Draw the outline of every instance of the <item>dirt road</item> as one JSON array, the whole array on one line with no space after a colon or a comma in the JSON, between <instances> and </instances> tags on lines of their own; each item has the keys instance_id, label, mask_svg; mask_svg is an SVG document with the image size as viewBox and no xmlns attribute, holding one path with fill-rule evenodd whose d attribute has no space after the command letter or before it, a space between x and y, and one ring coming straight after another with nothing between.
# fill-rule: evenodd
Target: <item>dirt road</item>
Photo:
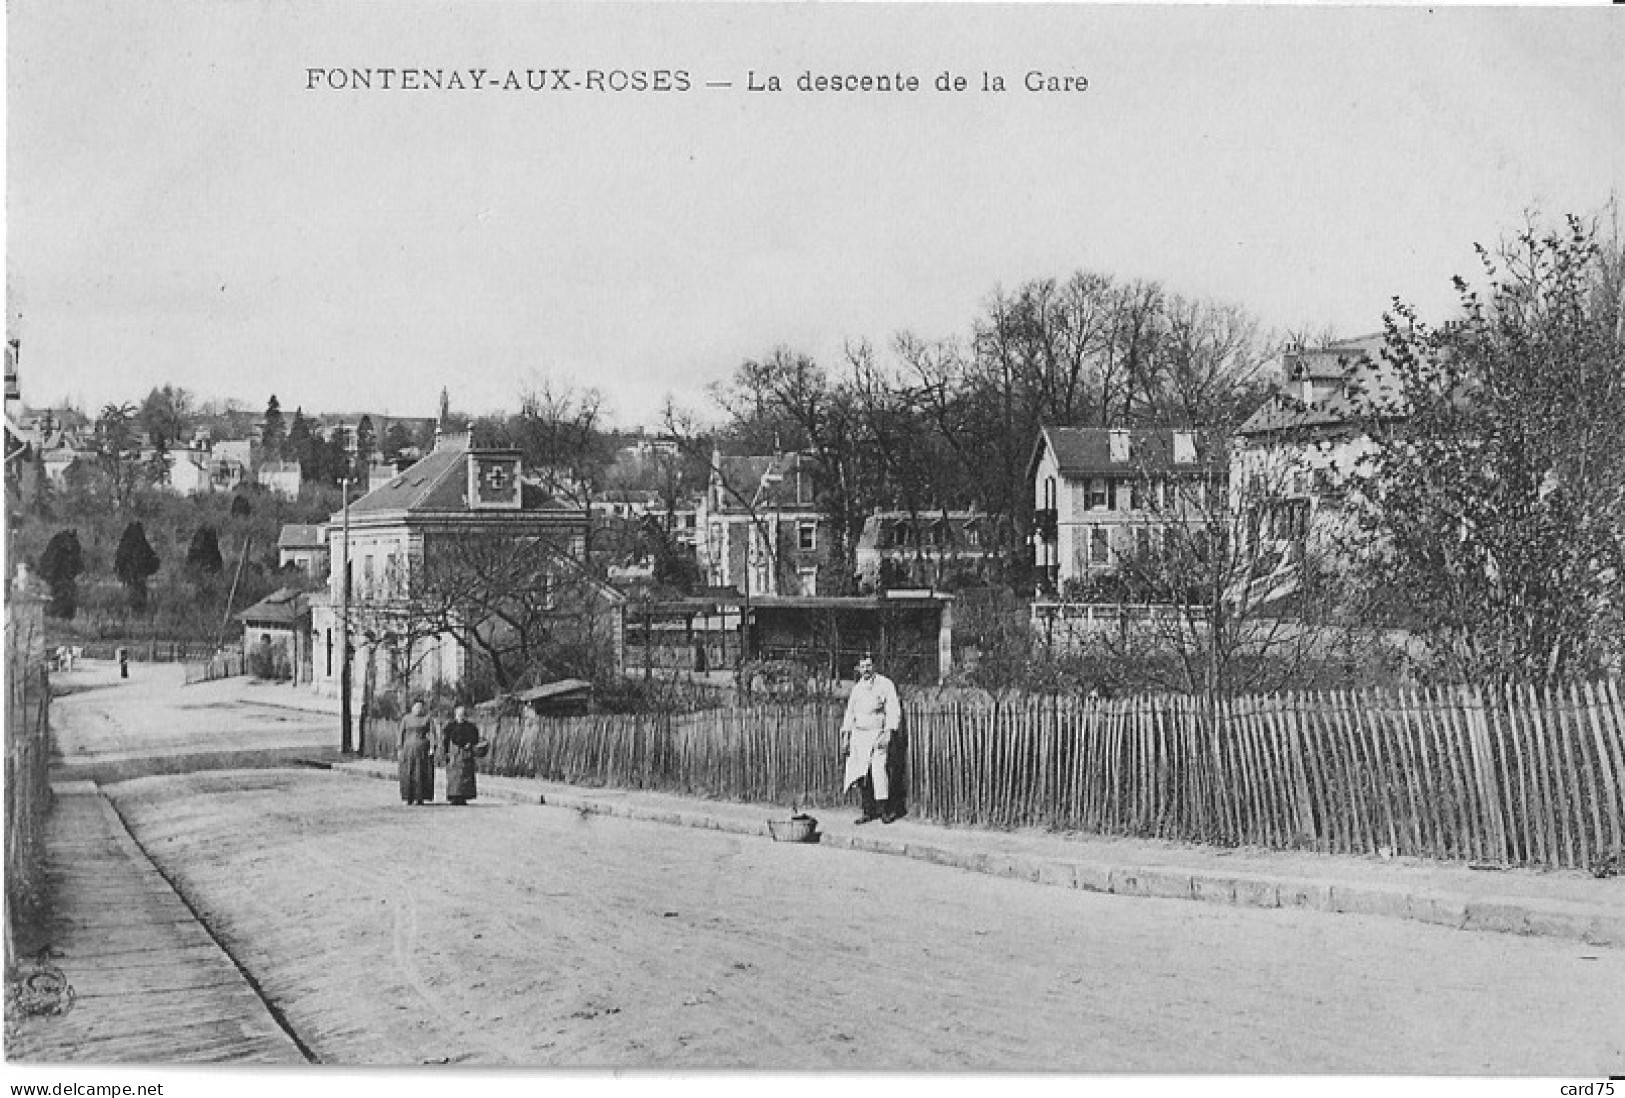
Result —
<instances>
[{"instance_id":1,"label":"dirt road","mask_svg":"<svg viewBox=\"0 0 1625 1098\"><path fill-rule=\"evenodd\" d=\"M877 1068L1196 1072L1607 1073L1625 1062L1625 951L1367 918L1092 895L887 858L515 805L403 807L390 784L316 771L255 771L144 779L108 788L133 831L324 1063L385 1065L433 1062L569 1067Z\"/></svg>"},{"instance_id":2,"label":"dirt road","mask_svg":"<svg viewBox=\"0 0 1625 1098\"><path fill-rule=\"evenodd\" d=\"M119 679L115 662L83 660L74 671L52 674L53 689L65 693L53 701L52 725L56 754L77 763L144 756L336 746L338 737L336 717L288 707L293 703L309 704L309 695L285 684L259 683L241 677L184 686L185 667L181 664L131 663L129 679Z\"/></svg>"}]
</instances>

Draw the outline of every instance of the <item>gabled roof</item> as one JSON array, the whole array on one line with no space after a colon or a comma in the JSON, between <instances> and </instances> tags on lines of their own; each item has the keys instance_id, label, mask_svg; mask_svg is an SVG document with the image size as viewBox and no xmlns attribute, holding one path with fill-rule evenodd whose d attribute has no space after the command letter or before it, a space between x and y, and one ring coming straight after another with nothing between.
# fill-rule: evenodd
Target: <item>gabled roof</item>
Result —
<instances>
[{"instance_id":1,"label":"gabled roof","mask_svg":"<svg viewBox=\"0 0 1625 1098\"><path fill-rule=\"evenodd\" d=\"M1350 377L1363 362L1378 362L1386 337L1383 332L1329 342L1317 348L1300 348L1284 352L1282 358L1283 380L1342 380Z\"/></svg>"},{"instance_id":2,"label":"gabled roof","mask_svg":"<svg viewBox=\"0 0 1625 1098\"><path fill-rule=\"evenodd\" d=\"M285 587L274 592L252 606L238 613L235 617L246 623L254 623L293 626L308 610L308 600L305 594L292 588Z\"/></svg>"},{"instance_id":3,"label":"gabled roof","mask_svg":"<svg viewBox=\"0 0 1625 1098\"><path fill-rule=\"evenodd\" d=\"M773 455L721 457L716 465L724 486L720 503L721 510L744 510L748 507L786 510L810 510L814 508L813 462L797 452Z\"/></svg>"},{"instance_id":4,"label":"gabled roof","mask_svg":"<svg viewBox=\"0 0 1625 1098\"><path fill-rule=\"evenodd\" d=\"M435 450L384 484L351 503L351 514L385 511L460 511L468 509L465 459L467 446L449 445Z\"/></svg>"},{"instance_id":5,"label":"gabled roof","mask_svg":"<svg viewBox=\"0 0 1625 1098\"><path fill-rule=\"evenodd\" d=\"M1062 475L1074 479L1090 476L1131 476L1164 473L1211 471L1223 467L1226 458L1223 433L1213 429L1135 428L1130 429L1045 427L1041 431L1029 469L1031 475L1045 444L1055 455L1058 468ZM1194 461L1175 461L1176 450L1184 445L1176 442L1176 435L1190 436ZM1127 437L1126 455L1120 447L1115 454L1111 438L1115 434Z\"/></svg>"},{"instance_id":6,"label":"gabled roof","mask_svg":"<svg viewBox=\"0 0 1625 1098\"><path fill-rule=\"evenodd\" d=\"M1347 359L1346 371L1335 378L1346 384L1310 406L1288 392L1279 389L1239 427L1236 434L1246 437L1285 432L1353 427L1373 418L1391 419L1398 415L1401 402L1398 380L1390 366L1379 358L1369 356L1363 359Z\"/></svg>"},{"instance_id":7,"label":"gabled roof","mask_svg":"<svg viewBox=\"0 0 1625 1098\"><path fill-rule=\"evenodd\" d=\"M278 540L278 547L290 549L305 548L322 548L327 544L324 535L325 526L320 525L298 524L284 524L281 529Z\"/></svg>"},{"instance_id":8,"label":"gabled roof","mask_svg":"<svg viewBox=\"0 0 1625 1098\"><path fill-rule=\"evenodd\" d=\"M524 702L533 702L547 700L592 691L592 683L585 680L575 679L563 679L515 693L512 697Z\"/></svg>"}]
</instances>

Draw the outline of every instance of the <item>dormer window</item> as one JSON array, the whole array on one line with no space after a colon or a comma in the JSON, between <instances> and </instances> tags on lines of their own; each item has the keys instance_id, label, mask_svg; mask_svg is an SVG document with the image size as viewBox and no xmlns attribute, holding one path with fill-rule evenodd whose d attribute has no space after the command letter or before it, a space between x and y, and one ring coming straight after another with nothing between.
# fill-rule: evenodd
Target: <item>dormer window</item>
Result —
<instances>
[{"instance_id":1,"label":"dormer window","mask_svg":"<svg viewBox=\"0 0 1625 1098\"><path fill-rule=\"evenodd\" d=\"M518 451L481 450L468 452L468 497L470 508L477 510L519 510L521 506L520 455Z\"/></svg>"},{"instance_id":2,"label":"dormer window","mask_svg":"<svg viewBox=\"0 0 1625 1098\"><path fill-rule=\"evenodd\" d=\"M1193 464L1196 460L1195 437L1193 432L1187 431L1174 431L1173 436L1173 459L1176 464Z\"/></svg>"}]
</instances>

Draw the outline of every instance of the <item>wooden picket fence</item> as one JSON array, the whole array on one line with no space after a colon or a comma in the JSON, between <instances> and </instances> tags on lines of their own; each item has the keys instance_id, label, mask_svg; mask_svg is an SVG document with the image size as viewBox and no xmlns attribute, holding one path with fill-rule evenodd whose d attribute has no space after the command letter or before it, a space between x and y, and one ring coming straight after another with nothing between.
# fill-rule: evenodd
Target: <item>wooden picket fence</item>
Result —
<instances>
[{"instance_id":1,"label":"wooden picket fence","mask_svg":"<svg viewBox=\"0 0 1625 1098\"><path fill-rule=\"evenodd\" d=\"M229 646L208 654L200 661L188 661L184 668L184 683L188 685L244 675L248 672L246 655L239 646Z\"/></svg>"},{"instance_id":2,"label":"wooden picket fence","mask_svg":"<svg viewBox=\"0 0 1625 1098\"><path fill-rule=\"evenodd\" d=\"M1114 699L923 696L905 701L910 813L937 822L1002 828L1030 826L1212 843L1361 854L1381 852L1497 864L1588 867L1625 849L1625 714L1616 682L1533 688L1303 693L1239 699L1216 708L1179 696ZM826 806L840 803L839 705L813 704L541 720L527 713L482 718L493 749L482 765L486 772L785 805ZM394 757L396 726L378 721L368 749L377 757Z\"/></svg>"},{"instance_id":3,"label":"wooden picket fence","mask_svg":"<svg viewBox=\"0 0 1625 1098\"><path fill-rule=\"evenodd\" d=\"M51 801L48 771L50 747L49 722L50 687L42 640L42 623L37 611L31 618L15 597L6 607L5 789L5 956L8 975L20 952L39 944L32 940L42 918L47 897L45 866L45 832Z\"/></svg>"}]
</instances>

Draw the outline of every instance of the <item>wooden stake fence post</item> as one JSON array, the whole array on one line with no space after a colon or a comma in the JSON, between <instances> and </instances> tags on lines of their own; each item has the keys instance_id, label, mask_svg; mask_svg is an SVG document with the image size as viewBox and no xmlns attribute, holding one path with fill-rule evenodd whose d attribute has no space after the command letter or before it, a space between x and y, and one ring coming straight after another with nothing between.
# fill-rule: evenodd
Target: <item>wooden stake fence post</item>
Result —
<instances>
[{"instance_id":1,"label":"wooden stake fence post","mask_svg":"<svg viewBox=\"0 0 1625 1098\"><path fill-rule=\"evenodd\" d=\"M1567 787L1570 792L1565 815L1572 823L1578 854L1578 861L1571 863L1577 868L1586 868L1590 863L1591 859L1581 802L1583 794L1580 776L1569 732L1574 720L1573 715L1567 712L1561 688L1552 686L1550 693L1553 698L1559 749L1567 775Z\"/></svg>"},{"instance_id":2,"label":"wooden stake fence post","mask_svg":"<svg viewBox=\"0 0 1625 1098\"><path fill-rule=\"evenodd\" d=\"M1606 711L1606 696L1587 682L1584 687L1596 751L1597 765L1606 799L1612 843L1606 844L1602 835L1598 836L1599 854L1610 844L1616 857L1625 847L1625 835L1622 831L1622 815L1620 783L1615 773L1613 756L1607 744L1609 723Z\"/></svg>"},{"instance_id":3,"label":"wooden stake fence post","mask_svg":"<svg viewBox=\"0 0 1625 1098\"><path fill-rule=\"evenodd\" d=\"M1506 826L1502 809L1502 798L1496 782L1496 763L1481 696L1474 686L1466 686L1461 691L1477 779L1477 788L1484 810L1484 818L1488 827L1484 838L1494 861L1504 862L1509 860Z\"/></svg>"},{"instance_id":4,"label":"wooden stake fence post","mask_svg":"<svg viewBox=\"0 0 1625 1098\"><path fill-rule=\"evenodd\" d=\"M1590 803L1592 828L1590 848L1599 859L1607 845L1603 822L1603 809L1601 803L1603 795L1598 761L1587 757L1591 752L1587 742L1591 740L1587 728L1589 713L1577 684L1570 683L1569 693L1573 708L1575 753L1585 774L1586 791L1590 794ZM1590 868L1591 860L1588 856L1585 867Z\"/></svg>"}]
</instances>

